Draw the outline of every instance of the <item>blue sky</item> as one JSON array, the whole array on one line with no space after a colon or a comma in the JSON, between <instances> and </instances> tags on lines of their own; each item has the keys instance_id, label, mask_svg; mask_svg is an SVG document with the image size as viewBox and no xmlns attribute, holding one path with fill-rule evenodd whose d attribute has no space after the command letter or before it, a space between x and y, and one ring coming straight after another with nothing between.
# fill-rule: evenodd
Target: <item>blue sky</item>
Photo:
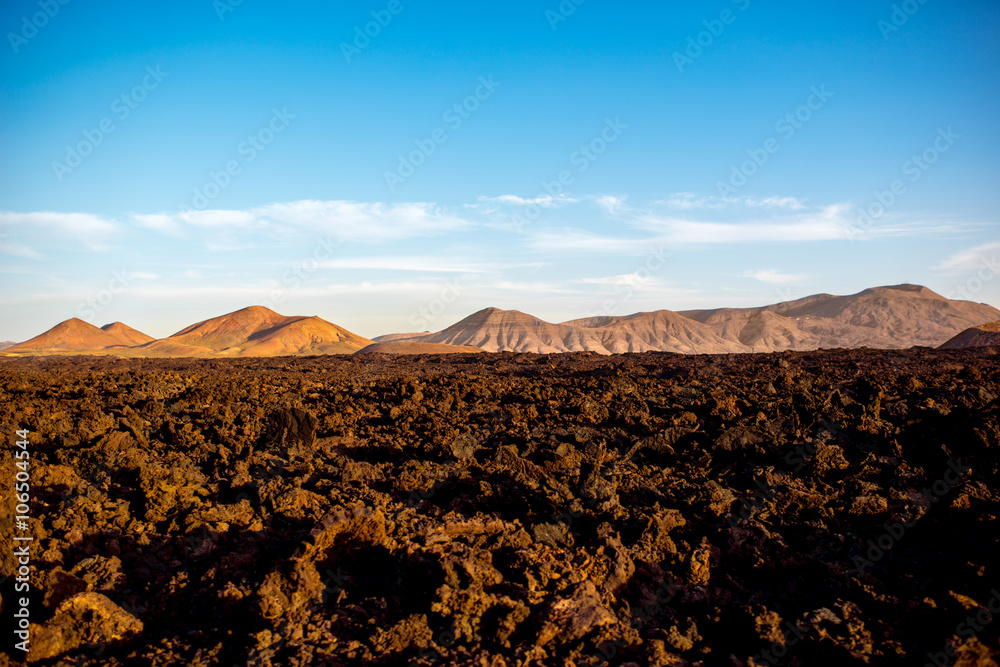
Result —
<instances>
[{"instance_id":1,"label":"blue sky","mask_svg":"<svg viewBox=\"0 0 1000 667\"><path fill-rule=\"evenodd\" d=\"M992 0L806 3L747 0L677 3L574 1L481 3L393 1L339 3L208 0L187 2L6 1L0 11L5 43L0 49L0 339L23 340L75 315L98 325L119 319L160 338L188 324L252 304L265 304L284 314L318 315L364 335L440 329L485 306L520 309L551 321L659 309L760 305L820 292L847 294L875 285L916 282L949 296L1000 305L999 164L1000 6Z\"/></svg>"}]
</instances>

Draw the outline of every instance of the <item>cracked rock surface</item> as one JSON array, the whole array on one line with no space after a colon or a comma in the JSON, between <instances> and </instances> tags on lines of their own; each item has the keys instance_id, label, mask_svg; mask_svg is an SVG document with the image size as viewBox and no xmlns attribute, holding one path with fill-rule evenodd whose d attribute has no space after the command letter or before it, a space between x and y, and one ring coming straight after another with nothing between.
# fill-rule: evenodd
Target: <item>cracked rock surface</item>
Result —
<instances>
[{"instance_id":1,"label":"cracked rock surface","mask_svg":"<svg viewBox=\"0 0 1000 667\"><path fill-rule=\"evenodd\" d=\"M996 665L1000 655L1000 358L993 349L938 351L917 348L900 351L856 350L721 356L472 354L207 360L24 357L0 361L0 413L6 433L30 429L33 665L639 665L725 667L835 665ZM12 648L13 579L0 583L3 635L0 664L18 664L23 656ZM0 523L9 534L14 506L7 485L0 493ZM6 547L0 554L3 575L13 572L17 561ZM1 470L15 470L11 445L0 453Z\"/></svg>"}]
</instances>

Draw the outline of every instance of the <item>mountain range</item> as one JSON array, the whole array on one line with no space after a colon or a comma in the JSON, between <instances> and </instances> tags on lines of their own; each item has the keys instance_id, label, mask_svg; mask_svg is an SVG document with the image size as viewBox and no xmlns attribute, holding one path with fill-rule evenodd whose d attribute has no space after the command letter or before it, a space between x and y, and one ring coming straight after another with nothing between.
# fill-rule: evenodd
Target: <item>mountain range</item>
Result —
<instances>
[{"instance_id":1,"label":"mountain range","mask_svg":"<svg viewBox=\"0 0 1000 667\"><path fill-rule=\"evenodd\" d=\"M74 317L27 341L0 350L1 356L100 354L133 357L213 357L294 356L382 352L387 354L498 351L549 353L588 351L603 354L656 351L690 354L714 354L866 347L893 349L921 346L961 347L1000 344L1000 310L985 304L947 299L925 287L909 284L867 289L851 296L821 294L761 307L678 311L661 310L621 316L596 316L553 324L517 310L483 309L438 332L388 334L369 340L318 317L284 316L261 306L253 306L193 324L164 339L156 339L117 321L99 328Z\"/></svg>"},{"instance_id":2,"label":"mountain range","mask_svg":"<svg viewBox=\"0 0 1000 667\"><path fill-rule=\"evenodd\" d=\"M1000 319L1000 310L985 304L947 299L927 288L915 284L871 288L850 296L823 294L756 308L728 308L672 312L665 310L621 316L599 316L552 324L518 311L504 311L493 308L484 309L437 333L376 337L377 342L386 340L471 345L490 351L547 352L593 351L603 354L654 350L687 353L763 352L863 347L894 349L918 346L937 347L965 329Z\"/></svg>"}]
</instances>

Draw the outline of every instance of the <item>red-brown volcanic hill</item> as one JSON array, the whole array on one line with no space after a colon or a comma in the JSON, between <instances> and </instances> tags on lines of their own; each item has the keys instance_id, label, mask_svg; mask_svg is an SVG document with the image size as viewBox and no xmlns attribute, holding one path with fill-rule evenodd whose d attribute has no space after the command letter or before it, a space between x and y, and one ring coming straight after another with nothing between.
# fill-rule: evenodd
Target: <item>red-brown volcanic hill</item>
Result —
<instances>
[{"instance_id":1,"label":"red-brown volcanic hill","mask_svg":"<svg viewBox=\"0 0 1000 667\"><path fill-rule=\"evenodd\" d=\"M480 353L486 351L473 346L453 345L412 341L395 341L377 342L360 350L354 354L370 354L374 353L393 354L443 354L466 353Z\"/></svg>"},{"instance_id":2,"label":"red-brown volcanic hill","mask_svg":"<svg viewBox=\"0 0 1000 667\"><path fill-rule=\"evenodd\" d=\"M130 345L141 345L155 340L154 338L120 322L115 322L101 327L101 329L116 336Z\"/></svg>"},{"instance_id":3,"label":"red-brown volcanic hill","mask_svg":"<svg viewBox=\"0 0 1000 667\"><path fill-rule=\"evenodd\" d=\"M4 350L13 346L17 344L15 341L3 341L1 342L0 343L0 351Z\"/></svg>"},{"instance_id":4,"label":"red-brown volcanic hill","mask_svg":"<svg viewBox=\"0 0 1000 667\"><path fill-rule=\"evenodd\" d=\"M194 324L167 338L155 341L137 348L136 353L142 356L273 356L353 353L373 342L318 317L286 317L261 306L253 306Z\"/></svg>"},{"instance_id":5,"label":"red-brown volcanic hill","mask_svg":"<svg viewBox=\"0 0 1000 667\"><path fill-rule=\"evenodd\" d=\"M864 346L891 349L918 346L936 347L965 329L1000 318L1000 310L984 304L948 299L922 286L906 285L871 288L850 296L818 295L758 308L682 311L680 314L708 325L720 336L749 345L757 352ZM759 317L764 312L782 317Z\"/></svg>"},{"instance_id":6,"label":"red-brown volcanic hill","mask_svg":"<svg viewBox=\"0 0 1000 667\"><path fill-rule=\"evenodd\" d=\"M271 356L292 355L349 354L369 345L372 341L340 327L319 317L289 317L287 322L275 327L258 332L251 336L242 350L242 356Z\"/></svg>"},{"instance_id":7,"label":"red-brown volcanic hill","mask_svg":"<svg viewBox=\"0 0 1000 667\"><path fill-rule=\"evenodd\" d=\"M120 323L109 325L107 330L95 326L77 318L72 318L59 324L47 331L27 341L10 347L4 350L4 354L66 354L101 353L111 349L122 349L135 344L132 339L154 340L152 338Z\"/></svg>"},{"instance_id":8,"label":"red-brown volcanic hill","mask_svg":"<svg viewBox=\"0 0 1000 667\"><path fill-rule=\"evenodd\" d=\"M941 345L939 349L952 349L982 347L1000 347L1000 321L994 321L975 327L968 329Z\"/></svg>"}]
</instances>

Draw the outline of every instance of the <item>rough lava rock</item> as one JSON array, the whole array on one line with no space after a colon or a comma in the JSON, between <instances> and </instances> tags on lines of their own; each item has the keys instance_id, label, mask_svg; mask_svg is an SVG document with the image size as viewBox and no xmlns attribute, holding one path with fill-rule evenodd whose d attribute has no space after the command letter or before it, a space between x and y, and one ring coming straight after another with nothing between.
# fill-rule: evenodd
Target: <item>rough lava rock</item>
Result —
<instances>
[{"instance_id":1,"label":"rough lava rock","mask_svg":"<svg viewBox=\"0 0 1000 667\"><path fill-rule=\"evenodd\" d=\"M31 430L32 662L58 666L193 665L393 665L782 667L946 664L985 667L1000 657L1000 359L991 349L915 350L847 350L759 355L475 354L212 359L12 358L0 360L0 416L6 431ZM14 579L0 581L3 629L10 638ZM0 647L0 667L23 658L10 642ZM0 551L0 574L14 572L16 561L8 549ZM0 469L14 470L13 449L0 449ZM10 498L0 504L0 524L13 521Z\"/></svg>"}]
</instances>

